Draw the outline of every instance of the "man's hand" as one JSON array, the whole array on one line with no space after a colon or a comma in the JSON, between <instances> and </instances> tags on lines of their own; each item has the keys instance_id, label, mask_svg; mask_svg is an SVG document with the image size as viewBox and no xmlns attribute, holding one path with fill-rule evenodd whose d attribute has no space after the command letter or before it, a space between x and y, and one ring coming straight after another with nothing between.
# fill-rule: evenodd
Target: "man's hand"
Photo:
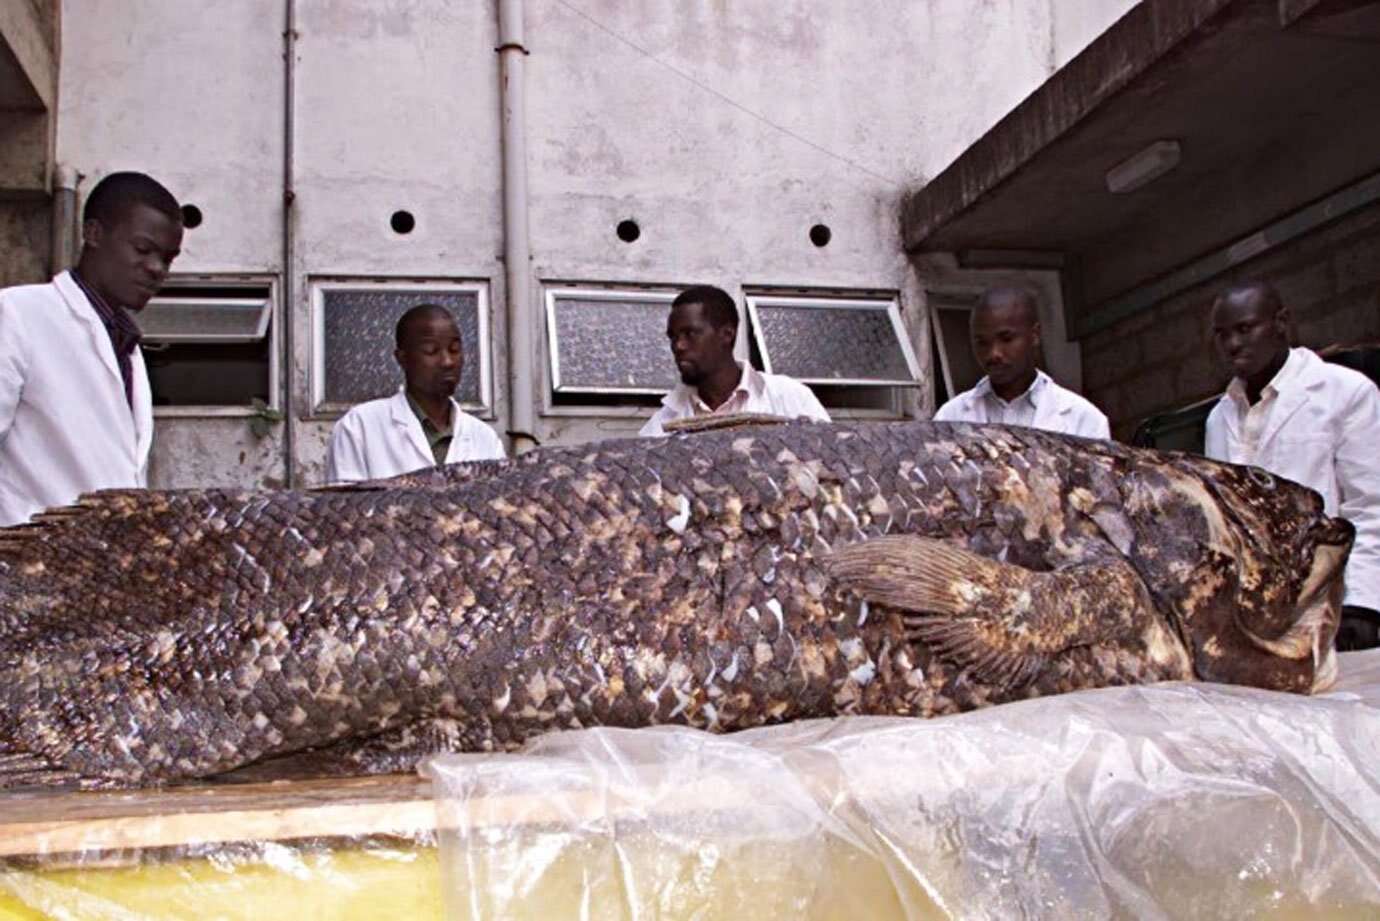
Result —
<instances>
[{"instance_id":1,"label":"man's hand","mask_svg":"<svg viewBox=\"0 0 1380 921\"><path fill-rule=\"evenodd\" d=\"M1380 645L1380 612L1365 607L1348 605L1342 607L1340 627L1336 640L1337 651L1354 651L1375 648Z\"/></svg>"}]
</instances>

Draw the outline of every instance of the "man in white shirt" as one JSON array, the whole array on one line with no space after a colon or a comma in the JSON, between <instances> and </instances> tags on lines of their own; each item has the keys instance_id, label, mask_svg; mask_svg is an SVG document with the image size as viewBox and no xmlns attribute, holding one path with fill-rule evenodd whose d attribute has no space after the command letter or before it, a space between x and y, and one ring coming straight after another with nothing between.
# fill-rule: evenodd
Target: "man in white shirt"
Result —
<instances>
[{"instance_id":1,"label":"man in white shirt","mask_svg":"<svg viewBox=\"0 0 1380 921\"><path fill-rule=\"evenodd\" d=\"M1357 529L1345 576L1346 588L1338 649L1356 649L1376 647L1380 624L1380 439L1380 392L1368 378L1353 370L1325 362L1307 348L1289 348L1289 313L1275 289L1264 282L1251 282L1230 288L1215 300L1212 309L1212 335L1215 348L1233 371L1232 381L1206 422L1206 454L1217 460L1254 465L1317 490L1322 495L1327 513L1347 518Z\"/></svg>"},{"instance_id":2,"label":"man in white shirt","mask_svg":"<svg viewBox=\"0 0 1380 921\"><path fill-rule=\"evenodd\" d=\"M762 373L745 363L739 364L732 354L738 326L738 311L731 296L715 286L695 286L685 290L673 301L666 332L682 383L665 396L662 405L639 432L642 436L665 435L664 424L679 419L712 414L761 413L793 418L803 417L829 422L829 415L808 387L786 376Z\"/></svg>"},{"instance_id":3,"label":"man in white shirt","mask_svg":"<svg viewBox=\"0 0 1380 921\"><path fill-rule=\"evenodd\" d=\"M0 291L0 527L21 523L40 510L73 502L80 494L100 488L144 488L153 429L151 390L139 345L141 332L129 314L141 310L162 285L179 251L183 233L180 205L166 188L143 173L117 172L104 177L88 195L83 212L83 245L77 266L45 284L13 287Z\"/></svg>"},{"instance_id":4,"label":"man in white shirt","mask_svg":"<svg viewBox=\"0 0 1380 921\"><path fill-rule=\"evenodd\" d=\"M973 388L949 400L934 414L934 421L956 421L1024 426L1091 438L1110 438L1108 418L1086 399L1058 385L1035 365L1040 353L1040 326L1035 295L1024 288L993 288L984 293L970 316L970 335L974 356L986 374Z\"/></svg>"},{"instance_id":5,"label":"man in white shirt","mask_svg":"<svg viewBox=\"0 0 1380 921\"><path fill-rule=\"evenodd\" d=\"M336 423L330 439L327 480L334 483L384 478L428 467L465 461L502 459L506 456L501 442L490 427L462 410L453 395L459 383L464 364L460 332L450 312L436 304L421 304L410 309L397 321L394 356L403 372L405 384L397 395L356 405Z\"/></svg>"}]
</instances>

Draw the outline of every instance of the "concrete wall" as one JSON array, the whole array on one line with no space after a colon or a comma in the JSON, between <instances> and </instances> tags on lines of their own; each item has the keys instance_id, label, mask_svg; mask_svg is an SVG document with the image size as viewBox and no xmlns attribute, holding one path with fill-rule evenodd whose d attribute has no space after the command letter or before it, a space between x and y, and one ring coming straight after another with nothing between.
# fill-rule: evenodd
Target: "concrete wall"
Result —
<instances>
[{"instance_id":1,"label":"concrete wall","mask_svg":"<svg viewBox=\"0 0 1380 921\"><path fill-rule=\"evenodd\" d=\"M1275 284L1295 319L1297 344L1313 347L1380 340L1380 206L1372 205L1280 248L1238 266L1230 272L1181 293L1162 304L1082 340L1086 392L1112 419L1114 435L1127 439L1144 417L1220 393L1231 376L1213 356L1208 338L1210 305L1217 292L1234 281L1261 277Z\"/></svg>"},{"instance_id":2,"label":"concrete wall","mask_svg":"<svg viewBox=\"0 0 1380 921\"><path fill-rule=\"evenodd\" d=\"M59 49L58 40L58 0L10 0L0 5L0 287L41 281L47 276L51 251L50 235L49 180L53 149L54 110L57 102Z\"/></svg>"},{"instance_id":3,"label":"concrete wall","mask_svg":"<svg viewBox=\"0 0 1380 921\"><path fill-rule=\"evenodd\" d=\"M897 290L922 363L929 363L924 280L902 255L897 222L902 191L933 175L1128 7L1132 0L851 0L746 0L729 4L707 0L528 0L526 21L532 245L537 298L545 281L718 283L739 296L746 285ZM294 341L289 382L299 417L308 409L311 324L307 285L316 278L436 278L486 281L493 306L497 428L507 406L495 2L298 0L290 290L283 303ZM177 272L281 275L283 267L283 0L64 0L58 159L85 174L83 189L112 169L140 168L164 179L180 198L203 209L206 223L188 233ZM249 436L246 416L159 415L153 475L158 485L279 483L285 476L283 426L262 442ZM575 441L635 430L646 411L575 414L550 407L544 382L538 392L538 435L544 442ZM319 481L330 418L299 418L294 429L299 483ZM401 207L417 216L417 230L404 237L390 231L387 217ZM613 227L626 217L639 221L643 236L631 245L617 239ZM828 248L812 246L807 229L822 221L834 231ZM928 382L911 399L911 412L929 411Z\"/></svg>"}]
</instances>

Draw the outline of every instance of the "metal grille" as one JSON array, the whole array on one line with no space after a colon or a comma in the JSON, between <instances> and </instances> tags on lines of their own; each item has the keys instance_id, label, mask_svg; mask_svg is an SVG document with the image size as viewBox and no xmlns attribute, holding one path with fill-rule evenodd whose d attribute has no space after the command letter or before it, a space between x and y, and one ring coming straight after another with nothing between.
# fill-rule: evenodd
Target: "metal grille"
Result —
<instances>
[{"instance_id":1,"label":"metal grille","mask_svg":"<svg viewBox=\"0 0 1380 921\"><path fill-rule=\"evenodd\" d=\"M918 375L917 365L900 321L896 300L851 300L812 298L774 298L750 295L748 303L758 348L769 371L790 376L807 383L888 386L915 385Z\"/></svg>"},{"instance_id":2,"label":"metal grille","mask_svg":"<svg viewBox=\"0 0 1380 921\"><path fill-rule=\"evenodd\" d=\"M666 338L666 323L673 294L656 292L598 292L558 289L547 292L547 315L553 387L556 393L663 394L680 381Z\"/></svg>"},{"instance_id":3,"label":"metal grille","mask_svg":"<svg viewBox=\"0 0 1380 921\"><path fill-rule=\"evenodd\" d=\"M456 397L463 406L482 408L487 406L487 388L484 384L488 366L487 325L481 315L481 295L477 289L367 285L353 286L332 284L319 286L319 340L321 348L321 383L318 402L334 406L346 406L394 394L402 384L402 373L394 357L396 323L407 310L422 303L435 303L447 309L457 322L465 358Z\"/></svg>"}]
</instances>

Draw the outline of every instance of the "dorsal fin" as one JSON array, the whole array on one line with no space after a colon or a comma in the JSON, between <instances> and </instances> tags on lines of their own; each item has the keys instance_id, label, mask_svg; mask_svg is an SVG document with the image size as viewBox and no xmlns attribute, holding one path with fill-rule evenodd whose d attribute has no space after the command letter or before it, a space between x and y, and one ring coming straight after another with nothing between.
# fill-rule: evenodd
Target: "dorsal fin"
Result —
<instances>
[{"instance_id":1,"label":"dorsal fin","mask_svg":"<svg viewBox=\"0 0 1380 921\"><path fill-rule=\"evenodd\" d=\"M49 508L36 513L27 522L0 528L0 554L21 552L23 548L52 534L60 527L124 507L123 512L133 511L149 495L149 491L140 489L118 488L99 490L82 494L71 504Z\"/></svg>"},{"instance_id":2,"label":"dorsal fin","mask_svg":"<svg viewBox=\"0 0 1380 921\"><path fill-rule=\"evenodd\" d=\"M794 421L787 417L763 413L733 413L729 414L697 416L674 420L666 423L663 427L667 434L678 434L730 429L758 425L767 425L782 424Z\"/></svg>"}]
</instances>

